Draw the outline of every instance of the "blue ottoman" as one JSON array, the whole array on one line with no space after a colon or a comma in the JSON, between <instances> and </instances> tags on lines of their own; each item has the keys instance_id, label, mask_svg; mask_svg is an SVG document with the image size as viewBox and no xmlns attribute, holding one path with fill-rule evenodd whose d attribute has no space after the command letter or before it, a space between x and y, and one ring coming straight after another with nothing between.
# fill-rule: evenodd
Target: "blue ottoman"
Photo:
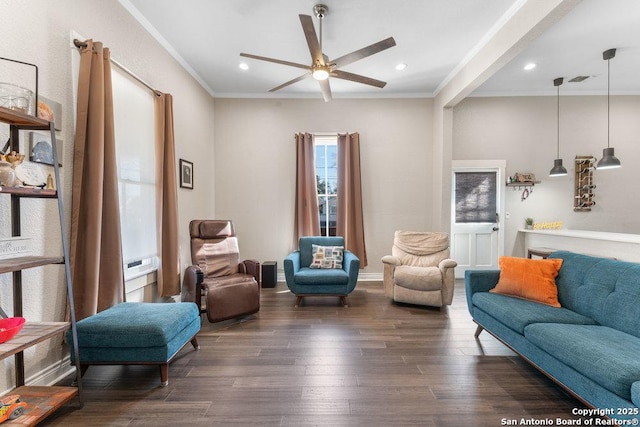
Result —
<instances>
[{"instance_id":1,"label":"blue ottoman","mask_svg":"<svg viewBox=\"0 0 640 427\"><path fill-rule=\"evenodd\" d=\"M160 364L162 386L168 385L168 365L180 350L190 341L196 351L199 347L196 338L201 326L200 314L197 305L193 303L128 303L124 302L77 322L77 333L81 373L85 373L89 365L145 364ZM66 332L66 339L71 348L71 360L75 364L71 329Z\"/></svg>"}]
</instances>

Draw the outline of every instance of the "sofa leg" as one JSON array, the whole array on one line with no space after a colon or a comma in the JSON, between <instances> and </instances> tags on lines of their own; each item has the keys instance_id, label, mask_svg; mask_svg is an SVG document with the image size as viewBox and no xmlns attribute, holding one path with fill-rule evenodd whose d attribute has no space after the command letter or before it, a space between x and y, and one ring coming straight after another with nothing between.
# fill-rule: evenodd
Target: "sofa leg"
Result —
<instances>
[{"instance_id":1,"label":"sofa leg","mask_svg":"<svg viewBox=\"0 0 640 427\"><path fill-rule=\"evenodd\" d=\"M168 382L169 363L160 365L161 382L161 386L164 387L168 386Z\"/></svg>"},{"instance_id":2,"label":"sofa leg","mask_svg":"<svg viewBox=\"0 0 640 427\"><path fill-rule=\"evenodd\" d=\"M484 329L485 328L480 325L478 325L476 330L473 337L478 338L481 333Z\"/></svg>"},{"instance_id":3,"label":"sofa leg","mask_svg":"<svg viewBox=\"0 0 640 427\"><path fill-rule=\"evenodd\" d=\"M198 345L197 338L195 337L190 341L195 350L199 350L200 348L199 343Z\"/></svg>"},{"instance_id":4,"label":"sofa leg","mask_svg":"<svg viewBox=\"0 0 640 427\"><path fill-rule=\"evenodd\" d=\"M294 307L299 307L302 301L303 297L302 296L298 296L297 295L296 300Z\"/></svg>"},{"instance_id":5,"label":"sofa leg","mask_svg":"<svg viewBox=\"0 0 640 427\"><path fill-rule=\"evenodd\" d=\"M340 300L344 308L345 307L349 307L349 305L348 300L346 295L342 295L341 297L340 295Z\"/></svg>"}]
</instances>

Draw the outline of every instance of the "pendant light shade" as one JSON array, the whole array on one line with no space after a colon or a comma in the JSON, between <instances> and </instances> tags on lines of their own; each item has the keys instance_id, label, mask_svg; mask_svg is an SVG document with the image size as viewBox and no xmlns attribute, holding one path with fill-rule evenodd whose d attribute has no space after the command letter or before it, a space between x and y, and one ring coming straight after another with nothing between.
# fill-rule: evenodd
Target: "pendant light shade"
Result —
<instances>
[{"instance_id":1,"label":"pendant light shade","mask_svg":"<svg viewBox=\"0 0 640 427\"><path fill-rule=\"evenodd\" d=\"M610 59L614 58L616 53L616 49L609 49L603 53L603 59L607 61L607 78L608 76L607 85L607 148L603 148L603 157L597 164L596 169L609 169L621 167L621 162L614 154L614 148L610 146Z\"/></svg>"},{"instance_id":2,"label":"pendant light shade","mask_svg":"<svg viewBox=\"0 0 640 427\"><path fill-rule=\"evenodd\" d=\"M621 167L621 163L619 159L614 155L614 147L608 147L603 149L603 156L597 164L597 169L608 169L617 168Z\"/></svg>"},{"instance_id":3,"label":"pendant light shade","mask_svg":"<svg viewBox=\"0 0 640 427\"><path fill-rule=\"evenodd\" d=\"M567 170L563 165L563 160L561 159L555 159L553 168L550 171L549 175L552 176L562 176L567 175Z\"/></svg>"},{"instance_id":4,"label":"pendant light shade","mask_svg":"<svg viewBox=\"0 0 640 427\"><path fill-rule=\"evenodd\" d=\"M554 84L557 88L557 157L554 161L554 165L549 174L551 176L563 176L567 175L567 169L563 166L563 162L559 155L559 150L560 140L559 136L560 124L560 111L559 104L560 98L559 91L559 87L563 82L563 78L554 78Z\"/></svg>"}]
</instances>

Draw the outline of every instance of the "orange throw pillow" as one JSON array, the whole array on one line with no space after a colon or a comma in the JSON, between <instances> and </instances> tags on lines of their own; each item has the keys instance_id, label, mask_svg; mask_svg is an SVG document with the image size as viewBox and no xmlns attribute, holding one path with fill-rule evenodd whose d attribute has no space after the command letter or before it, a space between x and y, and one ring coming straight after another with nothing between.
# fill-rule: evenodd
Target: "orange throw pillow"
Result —
<instances>
[{"instance_id":1,"label":"orange throw pillow","mask_svg":"<svg viewBox=\"0 0 640 427\"><path fill-rule=\"evenodd\" d=\"M555 307L561 306L558 300L558 293L555 279L562 264L563 259L544 259L540 260L534 259L511 257L504 256L499 258L500 273L499 282L490 292L502 294L520 298L545 304Z\"/></svg>"}]
</instances>

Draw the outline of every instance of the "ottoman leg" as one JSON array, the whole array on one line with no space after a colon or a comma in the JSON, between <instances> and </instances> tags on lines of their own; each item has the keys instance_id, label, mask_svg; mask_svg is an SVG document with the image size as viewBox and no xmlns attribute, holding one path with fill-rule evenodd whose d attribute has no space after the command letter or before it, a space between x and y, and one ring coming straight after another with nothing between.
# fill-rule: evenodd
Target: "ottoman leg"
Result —
<instances>
[{"instance_id":1,"label":"ottoman leg","mask_svg":"<svg viewBox=\"0 0 640 427\"><path fill-rule=\"evenodd\" d=\"M161 383L161 387L166 387L168 384L168 377L169 367L168 363L160 365Z\"/></svg>"},{"instance_id":2,"label":"ottoman leg","mask_svg":"<svg viewBox=\"0 0 640 427\"><path fill-rule=\"evenodd\" d=\"M83 364L80 365L80 369L77 373L77 374L76 378L72 381L72 386L76 387L78 383L78 379L77 376L83 377L85 374L89 367L89 365Z\"/></svg>"}]
</instances>

